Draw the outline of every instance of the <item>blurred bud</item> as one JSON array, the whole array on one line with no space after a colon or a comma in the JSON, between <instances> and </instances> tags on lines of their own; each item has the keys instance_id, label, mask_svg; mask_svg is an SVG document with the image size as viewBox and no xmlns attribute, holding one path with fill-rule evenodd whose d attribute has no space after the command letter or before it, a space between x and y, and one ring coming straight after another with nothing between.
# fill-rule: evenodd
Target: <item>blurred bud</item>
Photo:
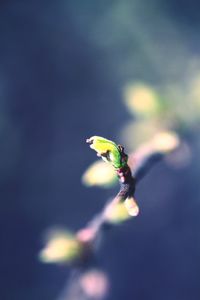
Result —
<instances>
[{"instance_id":1,"label":"blurred bud","mask_svg":"<svg viewBox=\"0 0 200 300\"><path fill-rule=\"evenodd\" d=\"M135 148L140 146L145 142L150 139L157 133L162 124L159 121L159 123L155 120L146 119L144 120L132 121L123 127L121 134L121 137L123 145L125 145L126 149L131 152L131 151L135 150Z\"/></svg>"},{"instance_id":2,"label":"blurred bud","mask_svg":"<svg viewBox=\"0 0 200 300\"><path fill-rule=\"evenodd\" d=\"M193 105L193 106L196 110L196 112L199 116L200 112L200 74L195 74L197 75L193 77L190 83L189 89L189 93L188 98L191 99L192 99Z\"/></svg>"},{"instance_id":3,"label":"blurred bud","mask_svg":"<svg viewBox=\"0 0 200 300\"><path fill-rule=\"evenodd\" d=\"M41 250L39 254L39 258L42 262L47 263L62 263L71 262L79 258L81 254L82 250L82 248L81 244L76 238L74 235L68 232L64 231L53 231L55 232L51 232L48 235L47 241L45 247Z\"/></svg>"},{"instance_id":4,"label":"blurred bud","mask_svg":"<svg viewBox=\"0 0 200 300\"><path fill-rule=\"evenodd\" d=\"M110 207L109 206L106 212L106 219L109 223L116 224L123 222L131 218L130 214L128 212L127 208L125 206L124 202L120 202Z\"/></svg>"},{"instance_id":5,"label":"blurred bud","mask_svg":"<svg viewBox=\"0 0 200 300\"><path fill-rule=\"evenodd\" d=\"M80 279L80 284L82 289L87 296L87 297L91 299L98 300L103 299L106 295L108 291L109 283L108 284L108 279L105 273L101 271L97 270L93 269L95 270L90 270L82 275Z\"/></svg>"},{"instance_id":6,"label":"blurred bud","mask_svg":"<svg viewBox=\"0 0 200 300\"><path fill-rule=\"evenodd\" d=\"M89 167L85 172L82 177L82 182L87 186L94 186L109 187L113 185L117 182L117 177L115 172L113 168L110 164L106 164L102 161L97 161L90 165Z\"/></svg>"},{"instance_id":7,"label":"blurred bud","mask_svg":"<svg viewBox=\"0 0 200 300\"><path fill-rule=\"evenodd\" d=\"M87 227L89 228L85 227L87 228L80 229L77 233L76 235L78 240L82 243L87 244L85 243L90 243L95 237L96 232L93 228Z\"/></svg>"},{"instance_id":8,"label":"blurred bud","mask_svg":"<svg viewBox=\"0 0 200 300\"><path fill-rule=\"evenodd\" d=\"M176 133L168 131L164 131L166 132L161 132L155 135L155 136L152 141L152 144L155 151L163 153L168 153L176 149L180 144L180 140Z\"/></svg>"},{"instance_id":9,"label":"blurred bud","mask_svg":"<svg viewBox=\"0 0 200 300\"><path fill-rule=\"evenodd\" d=\"M113 142L102 137L96 136L94 136L90 138L85 141L90 144L90 148L96 151L97 152L97 156L101 156L104 161L109 162L115 167L113 168L119 168L123 167L123 163L121 160L121 153L119 147Z\"/></svg>"},{"instance_id":10,"label":"blurred bud","mask_svg":"<svg viewBox=\"0 0 200 300\"><path fill-rule=\"evenodd\" d=\"M127 210L129 215L132 216L137 216L139 213L139 208L134 198L132 197L130 197L126 199L124 203L125 206Z\"/></svg>"},{"instance_id":11,"label":"blurred bud","mask_svg":"<svg viewBox=\"0 0 200 300\"><path fill-rule=\"evenodd\" d=\"M161 105L159 98L159 96L155 90L148 86L142 83L137 83L139 84L134 84L128 85L125 87L124 92L125 103L131 113L144 117L150 117L156 115L160 113Z\"/></svg>"}]
</instances>

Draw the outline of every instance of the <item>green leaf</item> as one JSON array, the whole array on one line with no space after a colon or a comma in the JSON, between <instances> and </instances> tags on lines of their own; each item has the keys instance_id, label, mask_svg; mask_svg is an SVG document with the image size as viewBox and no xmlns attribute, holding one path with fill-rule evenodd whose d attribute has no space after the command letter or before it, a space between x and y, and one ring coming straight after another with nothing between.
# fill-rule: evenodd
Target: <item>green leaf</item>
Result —
<instances>
[{"instance_id":1,"label":"green leaf","mask_svg":"<svg viewBox=\"0 0 200 300\"><path fill-rule=\"evenodd\" d=\"M97 156L101 156L103 160L110 163L117 169L123 167L126 162L127 161L122 160L122 155L121 148L111 141L102 137L96 136L94 136L90 138L85 141L90 144L90 148L96 151L97 152Z\"/></svg>"}]
</instances>

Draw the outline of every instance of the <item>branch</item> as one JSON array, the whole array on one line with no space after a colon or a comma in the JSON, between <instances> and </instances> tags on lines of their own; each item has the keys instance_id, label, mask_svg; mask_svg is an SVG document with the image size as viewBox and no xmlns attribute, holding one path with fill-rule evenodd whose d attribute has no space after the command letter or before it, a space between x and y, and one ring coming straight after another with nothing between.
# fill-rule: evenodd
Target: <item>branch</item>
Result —
<instances>
[{"instance_id":1,"label":"branch","mask_svg":"<svg viewBox=\"0 0 200 300\"><path fill-rule=\"evenodd\" d=\"M115 169L119 180L120 185L120 189L117 195L110 201L109 201L101 212L91 220L85 228L80 230L77 234L78 239L82 242L92 244L98 238L99 234L103 228L105 228L108 223L109 219L109 215L115 205L121 202L129 203L125 200L133 198L135 190L135 186L136 180L132 175L131 170L128 164L128 155L124 152L124 148L120 145L117 145L111 141L100 137L95 136L85 141L91 145L89 146L97 152L97 156L101 156L105 161L111 163ZM135 206L136 205L133 199L131 205ZM131 208L135 207L129 207L129 212L131 215ZM132 212L133 216L136 214Z\"/></svg>"},{"instance_id":2,"label":"branch","mask_svg":"<svg viewBox=\"0 0 200 300\"><path fill-rule=\"evenodd\" d=\"M137 151L130 155L129 161L126 153L125 155L124 149L121 145L117 145L110 141L99 137L93 137L87 140L91 148L97 152L97 156L101 156L105 161L112 163L116 171L120 185L120 189L117 195L107 203L101 212L90 221L86 227L78 232L78 238L82 241L90 243L97 239L103 227L105 228L109 221L109 217L112 211L117 204L123 202L130 216L137 216L139 209L134 199L135 189L139 181L148 173L151 168L167 154L171 152L179 146L180 142L178 138L174 133L165 132L157 135L151 140L140 147ZM113 147L115 151L114 154L109 152L113 151ZM112 147L109 146L111 142Z\"/></svg>"},{"instance_id":3,"label":"branch","mask_svg":"<svg viewBox=\"0 0 200 300\"><path fill-rule=\"evenodd\" d=\"M126 214L123 216L124 220L135 216L140 212L138 206L134 199L135 189L138 183L154 164L164 157L168 153L177 148L179 144L179 140L175 134L164 133L155 137L149 142L140 147L136 152L130 155L129 159L122 146L101 137L95 136L87 140L91 148L97 152L97 156L99 156L108 163L112 164L119 179L120 189L117 195L106 204L100 213L93 218L86 226L78 231L74 237L65 234L65 240L64 247L66 252L56 253L56 247L62 240L57 238L57 244L52 244L52 239L40 253L40 258L46 262L51 262L60 261L67 261L72 263L72 274L66 290L60 300L99 300L103 299L106 293L108 285L108 280L106 276L103 272L98 270L95 259L99 244L97 243L101 235L107 228L111 228L117 219L116 215L113 223L113 211L118 207L125 210ZM100 290L96 287L101 286Z\"/></svg>"}]
</instances>

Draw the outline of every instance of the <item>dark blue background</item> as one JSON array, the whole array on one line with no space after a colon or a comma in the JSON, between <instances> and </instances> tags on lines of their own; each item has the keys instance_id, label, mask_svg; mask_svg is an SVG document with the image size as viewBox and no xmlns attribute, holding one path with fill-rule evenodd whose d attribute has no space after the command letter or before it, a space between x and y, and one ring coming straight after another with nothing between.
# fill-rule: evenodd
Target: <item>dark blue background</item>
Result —
<instances>
[{"instance_id":1,"label":"dark blue background","mask_svg":"<svg viewBox=\"0 0 200 300\"><path fill-rule=\"evenodd\" d=\"M177 45L181 48L187 48L187 53L199 55L199 1L60 1L31 0L23 1L0 1L0 194L1 198L0 219L1 240L0 255L0 298L4 300L53 300L59 295L65 284L69 270L62 267L43 265L37 260L37 255L42 246L42 235L45 230L54 225L60 225L75 230L81 227L102 207L104 203L115 191L84 188L80 181L82 173L95 158L93 152L89 150L85 143L86 137L97 134L119 141L119 130L130 117L122 103L121 88L129 79L138 79L160 84L170 77L176 78L186 70L184 66L185 50L176 53L176 34L181 38ZM109 299L166 300L198 300L200 296L200 238L199 141L193 132L188 137L192 150L192 161L187 168L180 170L171 168L164 162L159 163L140 184L136 194L140 205L141 215L134 220L108 232L99 254L101 265L107 271L112 283L112 287ZM174 70L173 65L175 61L180 61L180 66ZM146 44L152 49L157 49L158 54L147 49ZM167 57L168 46L172 56ZM126 24L128 18L134 23ZM168 45L167 40L172 40L172 44Z\"/></svg>"}]
</instances>

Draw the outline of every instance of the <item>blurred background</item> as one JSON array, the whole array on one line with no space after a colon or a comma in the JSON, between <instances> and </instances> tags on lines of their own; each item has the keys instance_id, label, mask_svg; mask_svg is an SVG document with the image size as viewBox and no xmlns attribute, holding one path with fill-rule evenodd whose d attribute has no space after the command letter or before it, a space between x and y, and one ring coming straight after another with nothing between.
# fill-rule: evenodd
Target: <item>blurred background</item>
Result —
<instances>
[{"instance_id":1,"label":"blurred background","mask_svg":"<svg viewBox=\"0 0 200 300\"><path fill-rule=\"evenodd\" d=\"M123 143L129 152L161 130L172 130L178 133L183 141L182 149L155 166L139 185L136 194L140 209L140 216L115 228L106 235L98 256L99 264L109 277L111 287L107 300L131 299L144 300L148 299L161 300L198 300L200 296L199 278L200 274L200 191L199 187L200 167L199 153L200 149L199 127L200 107L200 41L199 36L200 24L199 1L161 0L113 0L109 1L35 0L1 0L0 5L0 187L1 194L0 225L1 230L0 265L1 282L0 298L6 300L56 300L65 286L69 273L68 267L42 264L38 259L38 254L43 245L43 233L51 227L60 226L74 231L82 227L97 212L102 208L107 199L116 193L117 187L106 189L100 187L86 188L81 181L82 175L90 164L97 158L84 142L87 137L98 135Z\"/></svg>"}]
</instances>

